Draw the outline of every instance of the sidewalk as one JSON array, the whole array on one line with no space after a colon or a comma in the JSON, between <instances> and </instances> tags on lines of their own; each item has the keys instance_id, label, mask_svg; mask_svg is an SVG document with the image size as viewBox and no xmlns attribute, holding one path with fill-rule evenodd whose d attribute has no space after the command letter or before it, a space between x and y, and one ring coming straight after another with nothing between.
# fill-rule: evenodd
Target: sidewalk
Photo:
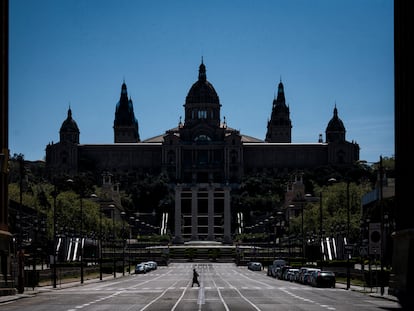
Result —
<instances>
[{"instance_id":1,"label":"sidewalk","mask_svg":"<svg viewBox=\"0 0 414 311\"><path fill-rule=\"evenodd\" d=\"M372 297L385 299L396 302L399 302L398 298L392 295L388 295L388 287L384 287L384 293L385 294L381 295L381 288L379 287L367 287L352 285L351 283L350 288L350 290L355 291L362 293L363 293ZM345 284L347 283L336 282L336 288L340 288L346 290L347 285Z\"/></svg>"}]
</instances>

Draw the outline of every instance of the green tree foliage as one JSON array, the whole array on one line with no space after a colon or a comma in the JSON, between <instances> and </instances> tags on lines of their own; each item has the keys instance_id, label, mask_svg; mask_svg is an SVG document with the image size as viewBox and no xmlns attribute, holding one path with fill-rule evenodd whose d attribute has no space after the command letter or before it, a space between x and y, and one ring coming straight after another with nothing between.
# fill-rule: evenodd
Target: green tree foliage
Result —
<instances>
[{"instance_id":1,"label":"green tree foliage","mask_svg":"<svg viewBox=\"0 0 414 311\"><path fill-rule=\"evenodd\" d=\"M170 186L170 182L166 174L152 175L147 174L133 183L127 186L125 192L127 196L123 198L123 204L125 203L128 209L133 212L149 213L153 211L156 211L163 202L169 204L173 199L172 191Z\"/></svg>"},{"instance_id":2,"label":"green tree foliage","mask_svg":"<svg viewBox=\"0 0 414 311\"><path fill-rule=\"evenodd\" d=\"M281 178L265 174L256 174L252 175L249 175L244 178L238 190L234 191L233 200L238 204L238 209L262 212L268 212L277 206L280 205L284 198L285 186L284 187L285 181Z\"/></svg>"},{"instance_id":3,"label":"green tree foliage","mask_svg":"<svg viewBox=\"0 0 414 311\"><path fill-rule=\"evenodd\" d=\"M81 217L80 210L80 205L81 199L80 195L70 190L56 191L56 226L58 234L72 234L77 235L80 231L80 221ZM48 235L51 239L53 235L54 196L54 185L47 183L33 185L31 192L22 191L22 204L35 209L47 215L47 229ZM86 195L82 197L83 234L86 236L96 236L100 229L100 225L99 204ZM20 189L19 184L13 183L9 185L9 198L19 203L20 195ZM110 219L102 216L102 232L112 232L112 224ZM116 223L116 230L119 231L122 224Z\"/></svg>"}]
</instances>

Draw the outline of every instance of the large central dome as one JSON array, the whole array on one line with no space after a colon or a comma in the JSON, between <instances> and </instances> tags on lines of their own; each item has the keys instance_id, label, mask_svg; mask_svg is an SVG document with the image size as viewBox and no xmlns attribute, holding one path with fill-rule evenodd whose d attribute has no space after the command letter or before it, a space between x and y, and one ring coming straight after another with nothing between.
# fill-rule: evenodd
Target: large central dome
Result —
<instances>
[{"instance_id":1,"label":"large central dome","mask_svg":"<svg viewBox=\"0 0 414 311\"><path fill-rule=\"evenodd\" d=\"M199 69L198 81L195 82L190 89L186 98L185 105L185 128L201 125L201 124L217 128L220 126L220 106L219 98L212 84L207 81L206 74L206 68L202 60Z\"/></svg>"},{"instance_id":2,"label":"large central dome","mask_svg":"<svg viewBox=\"0 0 414 311\"><path fill-rule=\"evenodd\" d=\"M212 84L207 81L206 74L206 68L202 61L199 70L199 76L198 81L195 82L190 89L186 98L186 105L197 104L215 104L220 105L218 96Z\"/></svg>"}]
</instances>

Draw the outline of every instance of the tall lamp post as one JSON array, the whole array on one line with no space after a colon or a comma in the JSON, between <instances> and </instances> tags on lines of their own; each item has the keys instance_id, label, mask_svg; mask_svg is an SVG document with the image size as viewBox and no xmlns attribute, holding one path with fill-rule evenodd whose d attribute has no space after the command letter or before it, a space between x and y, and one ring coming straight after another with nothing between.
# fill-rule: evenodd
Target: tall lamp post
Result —
<instances>
[{"instance_id":1,"label":"tall lamp post","mask_svg":"<svg viewBox=\"0 0 414 311\"><path fill-rule=\"evenodd\" d=\"M320 207L320 213L319 234L319 241L321 250L320 253L320 267L321 271L323 268L324 254L322 244L323 246L323 211L322 194L322 190L320 193L320 199L319 197L320 204L319 209Z\"/></svg>"},{"instance_id":2,"label":"tall lamp post","mask_svg":"<svg viewBox=\"0 0 414 311\"><path fill-rule=\"evenodd\" d=\"M53 197L54 201L53 212L53 288L56 288L57 284L57 252L56 235L57 227L56 229L57 223L56 203L57 195L57 191L56 182L55 180L54 186Z\"/></svg>"},{"instance_id":3,"label":"tall lamp post","mask_svg":"<svg viewBox=\"0 0 414 311\"><path fill-rule=\"evenodd\" d=\"M111 204L109 206L112 210L112 231L113 255L113 273L115 279L116 277L116 262L115 239L115 205Z\"/></svg>"},{"instance_id":4,"label":"tall lamp post","mask_svg":"<svg viewBox=\"0 0 414 311\"><path fill-rule=\"evenodd\" d=\"M84 262L83 264L84 258L84 254L83 235L83 199L82 201L83 195L83 191L82 186L81 184L79 190L80 206L80 235L79 233L80 239L80 283L83 284L84 282ZM74 183L73 179L68 179L67 182L72 183Z\"/></svg>"},{"instance_id":5,"label":"tall lamp post","mask_svg":"<svg viewBox=\"0 0 414 311\"><path fill-rule=\"evenodd\" d=\"M380 261L381 280L380 291L381 295L384 295L384 250L385 252L384 245L384 220L383 199L383 173L382 156L380 156L379 171L380 176L379 177L380 186L379 189L380 211L381 223L381 228L380 226L381 233L380 248L381 246Z\"/></svg>"},{"instance_id":6,"label":"tall lamp post","mask_svg":"<svg viewBox=\"0 0 414 311\"><path fill-rule=\"evenodd\" d=\"M131 247L131 237L132 239L131 233L132 229L131 228L133 225L133 221L136 219L132 216L130 216L129 220L131 221L128 223L129 227L129 235L130 245ZM129 256L128 263L128 269L129 275L131 272L131 248L130 246L128 249L128 258ZM132 222L132 226L131 224Z\"/></svg>"},{"instance_id":7,"label":"tall lamp post","mask_svg":"<svg viewBox=\"0 0 414 311\"><path fill-rule=\"evenodd\" d=\"M99 279L102 280L102 211L100 202L98 202L99 206L99 241L98 246L99 250ZM91 198L95 199L96 201L98 198L98 197L95 193L91 194Z\"/></svg>"},{"instance_id":8,"label":"tall lamp post","mask_svg":"<svg viewBox=\"0 0 414 311\"><path fill-rule=\"evenodd\" d=\"M102 248L102 214L101 205L99 208L99 245L99 270L100 280L102 280L102 263L103 259L102 257L103 253Z\"/></svg>"},{"instance_id":9,"label":"tall lamp post","mask_svg":"<svg viewBox=\"0 0 414 311\"><path fill-rule=\"evenodd\" d=\"M125 223L124 218L126 214L123 210L121 213L122 221L122 237L121 235L122 241L122 251L123 265L122 274L124 277L125 273Z\"/></svg>"},{"instance_id":10,"label":"tall lamp post","mask_svg":"<svg viewBox=\"0 0 414 311\"><path fill-rule=\"evenodd\" d=\"M347 244L349 244L350 234L350 192L349 194L350 181L348 177L347 179L346 195L347 197ZM347 251L347 285L346 289L348 290L350 287L350 255Z\"/></svg>"}]
</instances>

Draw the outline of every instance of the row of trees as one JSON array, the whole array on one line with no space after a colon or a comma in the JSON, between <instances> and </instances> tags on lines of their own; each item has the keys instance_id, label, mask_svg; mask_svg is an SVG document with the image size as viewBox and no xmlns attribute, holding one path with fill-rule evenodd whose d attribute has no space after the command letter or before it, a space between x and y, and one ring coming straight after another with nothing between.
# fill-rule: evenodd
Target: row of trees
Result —
<instances>
[{"instance_id":1,"label":"row of trees","mask_svg":"<svg viewBox=\"0 0 414 311\"><path fill-rule=\"evenodd\" d=\"M23 162L24 170L22 171L22 155L14 155L11 159L9 165L10 173L9 198L17 202L21 200L24 205L32 207L38 211L47 215L49 234L52 238L54 197L56 194L56 204L57 226L58 232L78 231L80 222L80 197L83 197L83 224L84 232L91 233L99 233L99 204L91 198L92 193L101 196L100 180L88 173L73 178L74 183L67 183L68 176L62 176L52 181L47 180L44 168L44 163ZM327 166L301 172L305 185L306 193L310 193L314 197L318 197L322 193L323 227L326 235L337 232L339 228L343 227L347 219L347 185L349 181L349 202L351 217L351 237L356 240L360 234L361 204L360 200L363 194L371 190L378 179L378 164L370 165L361 162L349 167L339 167ZM293 176L298 172L277 175L261 173L248 175L244 178L239 188L232 191L232 213L244 212L246 226L251 225L261 217L282 209L287 184ZM147 213L155 210L159 216L163 211L169 211L173 215L173 190L167 176L163 174L157 175L145 175L122 184L121 201L128 217L138 212ZM319 233L320 202L309 202L304 209L304 232L309 233ZM290 219L289 234L301 234L301 216ZM383 158L383 166L388 175L392 177L394 166L394 158ZM103 216L102 228L104 232L110 232L112 228L112 222ZM118 222L116 231L121 230L122 224ZM327 181L333 178L338 182L332 183Z\"/></svg>"}]
</instances>

